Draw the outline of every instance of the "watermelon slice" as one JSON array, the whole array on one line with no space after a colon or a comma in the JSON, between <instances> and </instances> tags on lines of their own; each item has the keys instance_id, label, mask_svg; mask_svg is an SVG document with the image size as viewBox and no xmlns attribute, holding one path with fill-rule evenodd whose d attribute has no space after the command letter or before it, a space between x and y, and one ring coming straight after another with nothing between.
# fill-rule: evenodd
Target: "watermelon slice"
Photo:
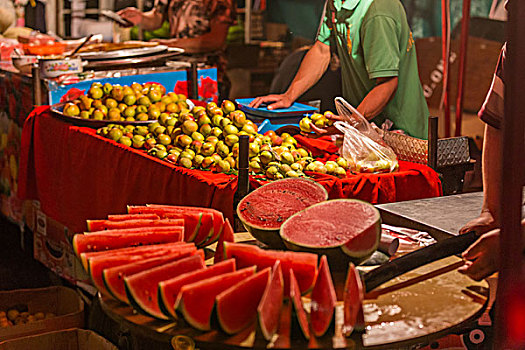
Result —
<instances>
[{"instance_id":1,"label":"watermelon slice","mask_svg":"<svg viewBox=\"0 0 525 350\"><path fill-rule=\"evenodd\" d=\"M183 286L180 290L175 309L183 316L187 323L199 330L206 331L211 329L211 316L215 301L216 296L233 285L247 278L255 273L255 265L233 272L221 275Z\"/></svg>"},{"instance_id":2,"label":"watermelon slice","mask_svg":"<svg viewBox=\"0 0 525 350\"><path fill-rule=\"evenodd\" d=\"M195 254L196 247L187 245L189 246L182 246L174 247L170 250L160 249L141 254L114 255L108 254L108 255L89 258L88 263L89 267L88 272L95 287L104 294L111 296L109 292L105 287L102 275L104 269L124 265L144 259L163 256L169 253L176 254L178 253L181 258L187 256Z\"/></svg>"},{"instance_id":3,"label":"watermelon slice","mask_svg":"<svg viewBox=\"0 0 525 350\"><path fill-rule=\"evenodd\" d=\"M343 309L344 319L342 331L344 336L350 336L354 329L358 331L364 331L364 317L363 310L364 290L360 274L353 264L350 264L347 274L347 277L345 283L343 299L344 303Z\"/></svg>"},{"instance_id":4,"label":"watermelon slice","mask_svg":"<svg viewBox=\"0 0 525 350\"><path fill-rule=\"evenodd\" d=\"M201 225L200 226L197 234L193 241L197 246L200 246L206 241L213 235L214 229L213 215L210 213L202 213Z\"/></svg>"},{"instance_id":5,"label":"watermelon slice","mask_svg":"<svg viewBox=\"0 0 525 350\"><path fill-rule=\"evenodd\" d=\"M124 214L108 215L108 220L113 221L121 221L139 219L147 219L158 220L161 218L157 215L152 213L147 213L149 214Z\"/></svg>"},{"instance_id":6,"label":"watermelon slice","mask_svg":"<svg viewBox=\"0 0 525 350\"><path fill-rule=\"evenodd\" d=\"M181 227L176 230L165 232L152 233L148 232L119 235L111 234L104 234L88 235L78 234L74 235L72 244L75 253L78 257L81 253L108 250L141 245L148 245L181 241L183 238L183 227Z\"/></svg>"},{"instance_id":7,"label":"watermelon slice","mask_svg":"<svg viewBox=\"0 0 525 350\"><path fill-rule=\"evenodd\" d=\"M291 250L311 252L327 256L332 266L348 266L349 260L358 263L371 256L378 246L381 233L381 220L379 212L373 205L363 201L351 199L336 199L313 205L293 215L282 225L280 234L286 246Z\"/></svg>"},{"instance_id":8,"label":"watermelon slice","mask_svg":"<svg viewBox=\"0 0 525 350\"><path fill-rule=\"evenodd\" d=\"M124 278L125 290L131 305L144 314L160 319L168 319L160 310L157 295L158 283L167 279L172 278L185 273L205 268L204 257L204 252L200 249L195 255L179 260L128 276Z\"/></svg>"},{"instance_id":9,"label":"watermelon slice","mask_svg":"<svg viewBox=\"0 0 525 350\"><path fill-rule=\"evenodd\" d=\"M171 279L160 282L158 286L158 297L160 310L168 317L177 318L174 306L180 290L184 285L189 284L213 277L235 271L235 259L228 259L203 269L194 272L186 273Z\"/></svg>"},{"instance_id":10,"label":"watermelon slice","mask_svg":"<svg viewBox=\"0 0 525 350\"><path fill-rule=\"evenodd\" d=\"M208 245L214 242L218 239L224 220L223 214L215 209L199 207L164 205L150 204L146 206L128 206L128 213L153 213L158 215L161 217L166 217L174 213L210 213L214 216L213 223L214 233L208 241L204 242L204 244Z\"/></svg>"},{"instance_id":11,"label":"watermelon slice","mask_svg":"<svg viewBox=\"0 0 525 350\"><path fill-rule=\"evenodd\" d=\"M168 226L184 226L184 220L180 219L164 219L160 220L142 219L135 219L131 220L118 221L104 220L87 220L88 231L97 231L107 229L122 229L138 227Z\"/></svg>"},{"instance_id":12,"label":"watermelon slice","mask_svg":"<svg viewBox=\"0 0 525 350\"><path fill-rule=\"evenodd\" d=\"M274 266L271 279L265 290L257 309L258 319L258 325L264 337L269 342L278 329L284 295L284 280L280 261L277 261Z\"/></svg>"},{"instance_id":13,"label":"watermelon slice","mask_svg":"<svg viewBox=\"0 0 525 350\"><path fill-rule=\"evenodd\" d=\"M318 183L312 180L301 178L289 178L275 181L260 187L243 198L239 203L236 209L239 218L247 230L258 240L275 249L284 249L285 247L279 235L279 230L284 221L294 214L314 204L324 201L328 199L328 194L325 188Z\"/></svg>"},{"instance_id":14,"label":"watermelon slice","mask_svg":"<svg viewBox=\"0 0 525 350\"><path fill-rule=\"evenodd\" d=\"M289 293L292 306L292 324L299 325L302 334L307 341L310 337L310 333L307 315L302 303L300 290L296 279L294 275L294 270L289 270L290 289ZM293 327L291 328L295 329L298 327Z\"/></svg>"},{"instance_id":15,"label":"watermelon slice","mask_svg":"<svg viewBox=\"0 0 525 350\"><path fill-rule=\"evenodd\" d=\"M268 267L272 267L278 259L281 261L281 265L283 270L285 294L287 297L289 288L289 270L293 269L301 291L304 294L310 291L314 284L317 273L317 264L318 256L315 254L298 252L263 250L253 245L237 243L224 242L225 256L228 258L236 258L237 268L242 268L247 266L256 265L259 270Z\"/></svg>"},{"instance_id":16,"label":"watermelon slice","mask_svg":"<svg viewBox=\"0 0 525 350\"><path fill-rule=\"evenodd\" d=\"M193 242L198 234L199 233L202 222L203 213L196 213L178 212L174 212L163 215L163 217L167 219L175 219L180 218L184 219L185 237L185 241L189 242Z\"/></svg>"},{"instance_id":17,"label":"watermelon slice","mask_svg":"<svg viewBox=\"0 0 525 350\"><path fill-rule=\"evenodd\" d=\"M125 303L129 303L125 290L124 277L129 276L142 271L176 260L180 259L181 257L179 253L170 254L160 257L156 257L123 265L105 269L103 271L103 279L105 287L114 298Z\"/></svg>"},{"instance_id":18,"label":"watermelon slice","mask_svg":"<svg viewBox=\"0 0 525 350\"><path fill-rule=\"evenodd\" d=\"M111 229L105 230L91 231L84 232L85 235L104 234L110 234L121 235L134 233L153 232L168 232L172 230L179 230L181 226L179 224L174 226L164 226L142 227L138 227L126 229Z\"/></svg>"},{"instance_id":19,"label":"watermelon slice","mask_svg":"<svg viewBox=\"0 0 525 350\"><path fill-rule=\"evenodd\" d=\"M89 269L89 259L94 257L107 256L134 255L150 254L150 252L175 250L181 247L190 246L194 247L194 243L178 242L168 243L163 244L151 245L139 247L129 247L117 249L109 251L90 252L80 253L80 259L85 270L88 271Z\"/></svg>"},{"instance_id":20,"label":"watermelon slice","mask_svg":"<svg viewBox=\"0 0 525 350\"><path fill-rule=\"evenodd\" d=\"M326 256L322 256L316 281L311 294L311 303L310 320L313 332L316 337L322 337L330 329L335 329L335 310L337 299L335 288L332 279L328 263Z\"/></svg>"},{"instance_id":21,"label":"watermelon slice","mask_svg":"<svg viewBox=\"0 0 525 350\"><path fill-rule=\"evenodd\" d=\"M215 312L221 329L228 334L236 334L253 323L257 317L257 307L270 280L270 276L271 268L266 268L259 272L232 286L218 295L215 302Z\"/></svg>"},{"instance_id":22,"label":"watermelon slice","mask_svg":"<svg viewBox=\"0 0 525 350\"><path fill-rule=\"evenodd\" d=\"M226 219L224 224L222 230L220 237L215 250L214 259L214 263L221 262L224 258L224 242L234 242L234 231L228 219Z\"/></svg>"}]
</instances>

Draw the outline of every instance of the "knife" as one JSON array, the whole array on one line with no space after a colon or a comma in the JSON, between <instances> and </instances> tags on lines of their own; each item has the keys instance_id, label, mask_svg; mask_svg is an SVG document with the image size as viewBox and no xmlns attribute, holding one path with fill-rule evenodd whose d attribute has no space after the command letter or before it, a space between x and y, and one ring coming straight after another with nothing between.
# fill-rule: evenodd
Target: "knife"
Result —
<instances>
[{"instance_id":1,"label":"knife","mask_svg":"<svg viewBox=\"0 0 525 350\"><path fill-rule=\"evenodd\" d=\"M367 293L373 290L382 284L394 278L419 267L427 264L450 256L459 254L468 248L471 244L475 242L478 237L476 231L471 231L462 235L455 236L414 251L403 256L386 263L367 273L363 277L365 290Z\"/></svg>"}]
</instances>

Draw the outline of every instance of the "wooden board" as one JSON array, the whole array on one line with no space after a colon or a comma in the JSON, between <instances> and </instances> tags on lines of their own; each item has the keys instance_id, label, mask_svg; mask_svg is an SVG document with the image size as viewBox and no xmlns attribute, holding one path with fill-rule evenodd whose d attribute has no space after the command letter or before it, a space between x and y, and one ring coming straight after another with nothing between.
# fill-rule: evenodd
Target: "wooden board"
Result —
<instances>
[{"instance_id":1,"label":"wooden board","mask_svg":"<svg viewBox=\"0 0 525 350\"><path fill-rule=\"evenodd\" d=\"M138 314L129 306L105 297L99 297L102 309L106 315L131 331L168 343L174 335L183 335L191 337L200 349L323 349L337 349L341 348L358 349L389 349L401 346L426 343L459 328L470 321L480 316L483 311L488 298L488 284L484 282L475 282L455 270L439 276L380 296L376 299L365 301L364 309L367 332L362 338L357 333L349 339L342 338L340 331L342 320L342 303L338 304L335 338L319 340L312 339L309 344L300 340L300 335L289 332L289 325L285 325L283 331L269 343L262 340L252 327L234 336L227 336L218 331L200 332L181 323L157 321L149 317ZM449 257L412 271L389 282L382 287L388 287L421 275L460 260L456 257ZM341 291L344 277L336 275L336 288ZM306 308L309 308L308 299L304 298ZM284 317L285 322L289 322L289 317Z\"/></svg>"}]
</instances>

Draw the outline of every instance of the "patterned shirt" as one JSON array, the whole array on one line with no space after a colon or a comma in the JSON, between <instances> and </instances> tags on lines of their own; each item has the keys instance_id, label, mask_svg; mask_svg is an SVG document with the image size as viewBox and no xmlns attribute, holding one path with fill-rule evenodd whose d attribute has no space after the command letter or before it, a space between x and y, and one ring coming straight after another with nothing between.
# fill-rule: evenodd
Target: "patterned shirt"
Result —
<instances>
[{"instance_id":1,"label":"patterned shirt","mask_svg":"<svg viewBox=\"0 0 525 350\"><path fill-rule=\"evenodd\" d=\"M489 125L497 129L501 129L501 123L504 116L504 94L505 90L504 77L506 50L506 43L502 48L491 86L487 95L486 99L478 113L480 119Z\"/></svg>"}]
</instances>

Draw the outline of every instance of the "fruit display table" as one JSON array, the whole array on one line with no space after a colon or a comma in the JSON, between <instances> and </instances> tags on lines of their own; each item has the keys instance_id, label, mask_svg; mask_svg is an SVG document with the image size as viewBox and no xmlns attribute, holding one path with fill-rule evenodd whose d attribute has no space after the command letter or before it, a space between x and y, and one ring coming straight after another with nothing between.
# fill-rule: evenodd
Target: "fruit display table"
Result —
<instances>
[{"instance_id":1,"label":"fruit display table","mask_svg":"<svg viewBox=\"0 0 525 350\"><path fill-rule=\"evenodd\" d=\"M74 126L54 117L47 107L40 107L33 112L26 121L23 129L19 193L23 198L40 200L42 211L74 232L85 231L85 219L103 217L110 212L125 212L127 204L162 203L209 207L221 210L229 219L233 218L233 197L237 184L237 176L214 172L186 169L152 157L143 152L122 145L97 135L94 129ZM374 204L441 196L441 187L437 174L427 166L406 162L400 162L400 171L389 174L359 174L340 179L330 175L311 173L314 179L326 187L330 198L358 198ZM335 146L326 142L298 137L298 141L312 150L314 156L324 152L326 160ZM257 187L262 184L252 179L252 186Z\"/></svg>"}]
</instances>

